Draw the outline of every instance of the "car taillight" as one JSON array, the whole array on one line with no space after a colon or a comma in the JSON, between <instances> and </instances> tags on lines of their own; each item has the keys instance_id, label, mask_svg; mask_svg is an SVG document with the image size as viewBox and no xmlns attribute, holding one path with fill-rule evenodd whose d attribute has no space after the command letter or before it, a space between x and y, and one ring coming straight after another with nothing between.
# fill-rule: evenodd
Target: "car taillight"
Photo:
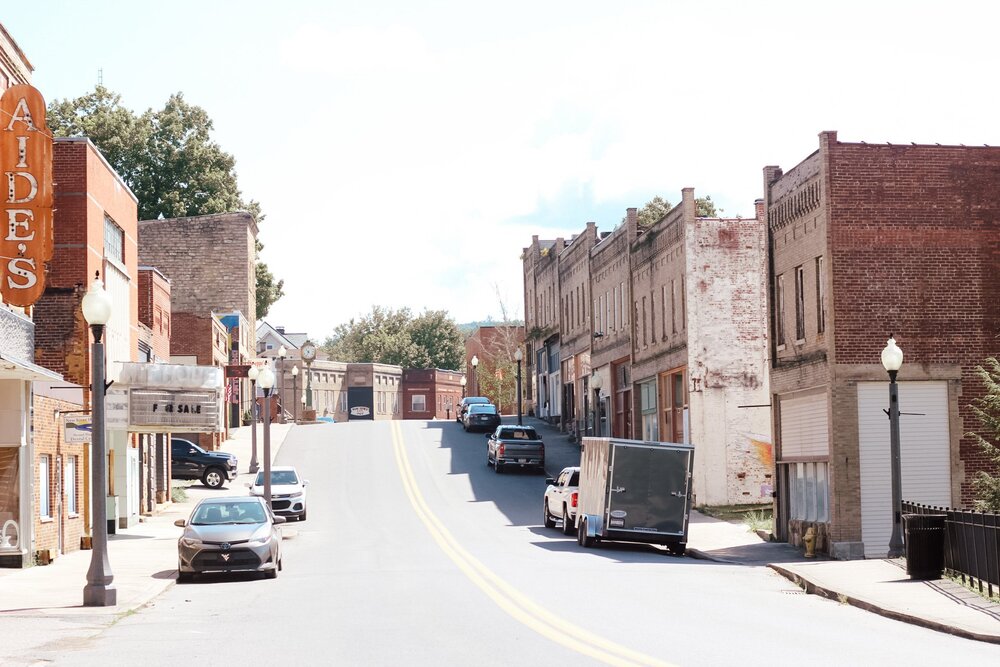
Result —
<instances>
[{"instance_id":1,"label":"car taillight","mask_svg":"<svg viewBox=\"0 0 1000 667\"><path fill-rule=\"evenodd\" d=\"M571 506L575 508L577 507L578 503L578 492L573 492L571 495Z\"/></svg>"},{"instance_id":2,"label":"car taillight","mask_svg":"<svg viewBox=\"0 0 1000 667\"><path fill-rule=\"evenodd\" d=\"M498 455L502 457L503 455L504 457L505 450L505 446L501 443L498 447Z\"/></svg>"}]
</instances>

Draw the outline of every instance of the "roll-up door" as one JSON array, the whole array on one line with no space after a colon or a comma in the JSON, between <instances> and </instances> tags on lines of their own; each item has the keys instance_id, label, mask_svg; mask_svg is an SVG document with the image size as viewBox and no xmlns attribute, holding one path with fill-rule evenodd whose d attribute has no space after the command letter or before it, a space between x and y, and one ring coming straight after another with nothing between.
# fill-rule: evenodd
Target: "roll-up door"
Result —
<instances>
[{"instance_id":1,"label":"roll-up door","mask_svg":"<svg viewBox=\"0 0 1000 667\"><path fill-rule=\"evenodd\" d=\"M899 387L900 423L900 455L902 500L948 507L951 499L950 440L948 416L948 394L946 382L900 382ZM885 411L889 405L888 383L858 383L858 410L862 535L866 557L882 558L886 556L892 527L890 438L889 420Z\"/></svg>"},{"instance_id":2,"label":"roll-up door","mask_svg":"<svg viewBox=\"0 0 1000 667\"><path fill-rule=\"evenodd\" d=\"M780 397L780 406L781 460L797 457L819 458L829 456L829 421L827 405L827 396L825 392L799 397Z\"/></svg>"}]
</instances>

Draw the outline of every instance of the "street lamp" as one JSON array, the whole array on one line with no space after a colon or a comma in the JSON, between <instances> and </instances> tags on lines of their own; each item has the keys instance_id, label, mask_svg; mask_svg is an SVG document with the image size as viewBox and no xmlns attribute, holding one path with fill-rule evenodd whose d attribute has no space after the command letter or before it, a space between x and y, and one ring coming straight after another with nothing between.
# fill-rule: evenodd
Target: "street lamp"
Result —
<instances>
[{"instance_id":1,"label":"street lamp","mask_svg":"<svg viewBox=\"0 0 1000 667\"><path fill-rule=\"evenodd\" d=\"M471 360L471 364L473 368L473 374L475 383L474 385L475 391L475 395L478 396L479 394L478 374L477 370L479 363L478 357L474 354Z\"/></svg>"},{"instance_id":2,"label":"street lamp","mask_svg":"<svg viewBox=\"0 0 1000 667\"><path fill-rule=\"evenodd\" d=\"M467 380L465 376L464 376L460 379L460 383L462 388L462 398L465 398L466 394L466 390Z\"/></svg>"},{"instance_id":3,"label":"street lamp","mask_svg":"<svg viewBox=\"0 0 1000 667\"><path fill-rule=\"evenodd\" d=\"M255 365L251 365L248 371L248 377L251 382L252 392L252 430L251 434L252 446L252 453L249 472L253 474L257 473L259 469L259 464L257 454L257 436L258 410L256 398L256 386L259 375L259 368Z\"/></svg>"},{"instance_id":4,"label":"street lamp","mask_svg":"<svg viewBox=\"0 0 1000 667\"><path fill-rule=\"evenodd\" d=\"M591 375L589 384L595 395L593 404L594 406L594 430L597 437L603 436L603 431L601 423L601 411L602 407L600 399L600 391L602 384L601 376L596 371Z\"/></svg>"},{"instance_id":5,"label":"street lamp","mask_svg":"<svg viewBox=\"0 0 1000 667\"><path fill-rule=\"evenodd\" d=\"M293 401L293 421L297 421L297 411L298 413L297 401L294 399L297 395L297 376L299 372L299 368L296 364L292 369L291 372L293 380L293 391L292 395Z\"/></svg>"},{"instance_id":6,"label":"street lamp","mask_svg":"<svg viewBox=\"0 0 1000 667\"><path fill-rule=\"evenodd\" d=\"M517 391L517 421L518 425L522 424L522 394L521 384L522 380L521 371L521 367L523 356L522 350L519 346L515 352L515 358L517 365L516 387Z\"/></svg>"},{"instance_id":7,"label":"street lamp","mask_svg":"<svg viewBox=\"0 0 1000 667\"><path fill-rule=\"evenodd\" d=\"M903 545L901 527L901 469L899 423L898 386L895 379L903 361L903 353L890 333L887 344L881 353L881 362L888 373L890 379L889 392L890 403L888 413L890 424L891 485L892 501L892 531L889 544L888 558L897 558L903 555Z\"/></svg>"},{"instance_id":8,"label":"street lamp","mask_svg":"<svg viewBox=\"0 0 1000 667\"><path fill-rule=\"evenodd\" d=\"M271 460L270 437L270 394L274 385L275 377L269 366L265 366L259 373L258 381L264 393L264 407L263 411L264 419L263 441L264 473L264 496L269 507L271 506Z\"/></svg>"},{"instance_id":9,"label":"street lamp","mask_svg":"<svg viewBox=\"0 0 1000 667\"><path fill-rule=\"evenodd\" d=\"M105 326L111 318L112 300L105 290L99 278L99 272L95 272L95 278L82 301L83 314L92 331L94 341L91 350L92 460L93 465L91 486L93 495L93 524L92 557L83 594L85 606L116 606L117 594L108 557L107 468L105 418L105 350L102 342Z\"/></svg>"},{"instance_id":10,"label":"street lamp","mask_svg":"<svg viewBox=\"0 0 1000 667\"><path fill-rule=\"evenodd\" d=\"M283 364L287 354L287 349L282 345L280 345L277 353L278 361L277 375L278 381L278 385L277 389L279 409L280 409L279 419L281 423L285 423L283 405L284 385Z\"/></svg>"}]
</instances>

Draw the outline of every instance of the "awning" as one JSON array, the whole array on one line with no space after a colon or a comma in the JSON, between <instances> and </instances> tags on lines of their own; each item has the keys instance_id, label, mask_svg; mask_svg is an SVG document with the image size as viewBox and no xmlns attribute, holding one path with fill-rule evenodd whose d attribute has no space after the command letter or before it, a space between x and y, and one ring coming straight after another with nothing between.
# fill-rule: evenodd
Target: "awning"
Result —
<instances>
[{"instance_id":1,"label":"awning","mask_svg":"<svg viewBox=\"0 0 1000 667\"><path fill-rule=\"evenodd\" d=\"M11 379L29 381L49 380L62 381L63 377L59 374L31 362L19 359L7 353L0 353L0 379Z\"/></svg>"}]
</instances>

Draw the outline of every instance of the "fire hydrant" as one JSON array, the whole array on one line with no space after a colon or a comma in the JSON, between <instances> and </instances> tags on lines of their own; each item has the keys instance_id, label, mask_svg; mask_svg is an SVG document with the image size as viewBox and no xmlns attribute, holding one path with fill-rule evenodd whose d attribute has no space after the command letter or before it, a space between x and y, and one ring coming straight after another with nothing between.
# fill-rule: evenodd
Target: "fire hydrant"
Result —
<instances>
[{"instance_id":1,"label":"fire hydrant","mask_svg":"<svg viewBox=\"0 0 1000 667\"><path fill-rule=\"evenodd\" d=\"M805 557L810 558L815 557L815 549L816 535L815 528L810 525L803 537L803 542L805 546Z\"/></svg>"}]
</instances>

